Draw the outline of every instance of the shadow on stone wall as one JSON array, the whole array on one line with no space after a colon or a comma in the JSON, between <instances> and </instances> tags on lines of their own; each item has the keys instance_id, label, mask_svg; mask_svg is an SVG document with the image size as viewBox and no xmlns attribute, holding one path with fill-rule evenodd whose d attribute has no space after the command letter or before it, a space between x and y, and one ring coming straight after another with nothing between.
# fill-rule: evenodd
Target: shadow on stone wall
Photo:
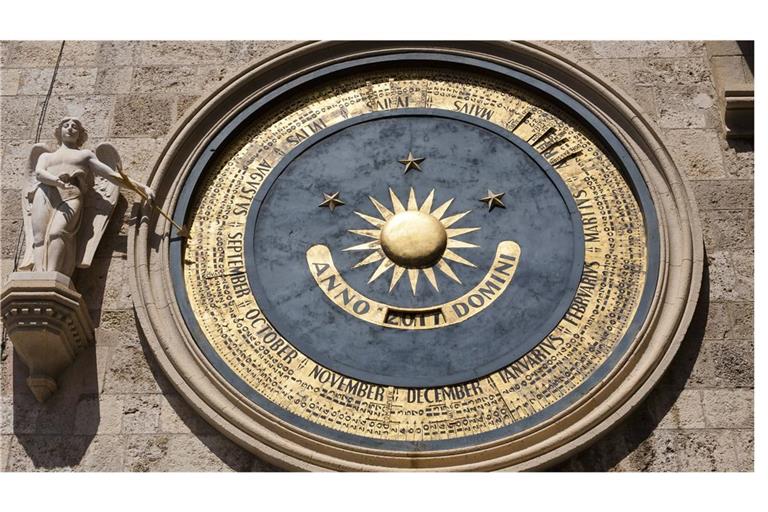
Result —
<instances>
[{"instance_id":1,"label":"shadow on stone wall","mask_svg":"<svg viewBox=\"0 0 768 512\"><path fill-rule=\"evenodd\" d=\"M74 362L59 378L59 389L44 403L38 403L26 384L28 370L18 357L13 357L13 427L19 443L25 451L32 466L24 469L71 469L79 464L97 432L100 421L99 396L97 372L96 347L91 345L78 355Z\"/></svg>"},{"instance_id":2,"label":"shadow on stone wall","mask_svg":"<svg viewBox=\"0 0 768 512\"><path fill-rule=\"evenodd\" d=\"M125 260L127 253L127 234L121 234L124 216L128 206L126 199L120 195L107 228L102 237L102 241L95 254L90 268L77 270L73 278L76 289L82 294L86 301L90 313L94 328L99 327L101 318L102 309L104 305L104 295L107 288L107 277L115 255L120 256Z\"/></svg>"},{"instance_id":3,"label":"shadow on stone wall","mask_svg":"<svg viewBox=\"0 0 768 512\"><path fill-rule=\"evenodd\" d=\"M97 353L97 344L91 344L75 358L74 362L58 379L59 389L44 403L37 402L26 384L28 369L17 356L13 358L13 428L20 444L26 452L33 467L24 469L70 469L79 465L98 430L101 419L99 395ZM120 234L122 220L127 208L127 200L121 195L90 268L77 270L73 278L75 288L85 297L94 327L99 325L108 275L115 253L125 254L127 250L127 237Z\"/></svg>"},{"instance_id":4,"label":"shadow on stone wall","mask_svg":"<svg viewBox=\"0 0 768 512\"><path fill-rule=\"evenodd\" d=\"M138 328L141 347L153 376L161 392L165 397L176 415L183 425L177 434L183 431L188 431L195 435L202 444L225 465L234 471L282 471L266 462L262 461L229 439L214 428L180 396L165 375L149 346L138 319L134 313L135 321ZM159 468L147 467L127 467L128 471L143 471L172 470L176 468L164 466ZM207 468L201 467L196 470L209 471L216 471L220 468L212 467ZM174 432L167 435L173 436Z\"/></svg>"},{"instance_id":5,"label":"shadow on stone wall","mask_svg":"<svg viewBox=\"0 0 768 512\"><path fill-rule=\"evenodd\" d=\"M552 471L603 472L614 470L619 466L623 471L657 471L665 469L659 466L659 461L667 458L668 454L655 453L656 449L653 443L643 444L656 430L660 422L670 411L685 387L700 351L709 312L709 274L705 250L701 289L697 306L688 331L678 351L664 375L641 405L618 425L589 447L577 455L551 468Z\"/></svg>"}]
</instances>

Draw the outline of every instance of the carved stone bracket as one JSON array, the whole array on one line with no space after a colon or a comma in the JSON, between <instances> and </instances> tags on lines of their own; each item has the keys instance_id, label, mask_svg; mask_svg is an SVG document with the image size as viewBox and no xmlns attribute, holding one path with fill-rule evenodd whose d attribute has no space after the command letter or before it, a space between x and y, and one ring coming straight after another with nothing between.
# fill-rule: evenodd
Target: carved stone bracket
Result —
<instances>
[{"instance_id":1,"label":"carved stone bracket","mask_svg":"<svg viewBox=\"0 0 768 512\"><path fill-rule=\"evenodd\" d=\"M58 389L57 378L74 360L78 353L94 340L94 328L83 297L74 288L70 278L58 272L13 272L3 289L0 304L3 321L16 352L29 369L28 385L39 402L44 402Z\"/></svg>"}]
</instances>

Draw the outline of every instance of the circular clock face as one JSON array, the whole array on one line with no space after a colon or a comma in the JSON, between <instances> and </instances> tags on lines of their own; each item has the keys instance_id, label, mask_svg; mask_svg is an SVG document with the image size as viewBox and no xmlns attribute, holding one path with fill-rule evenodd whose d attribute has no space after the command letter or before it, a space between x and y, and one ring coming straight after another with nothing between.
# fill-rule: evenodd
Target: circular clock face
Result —
<instances>
[{"instance_id":1,"label":"circular clock face","mask_svg":"<svg viewBox=\"0 0 768 512\"><path fill-rule=\"evenodd\" d=\"M241 109L199 155L183 185L174 216L189 228L189 237L172 239L170 263L176 300L194 342L216 373L260 412L287 429L329 444L367 452L383 450L397 457L489 446L549 422L594 390L626 356L647 316L659 273L659 237L655 211L647 187L627 150L597 117L570 95L522 72L478 59L440 54L395 53L330 64L289 81Z\"/></svg>"}]
</instances>

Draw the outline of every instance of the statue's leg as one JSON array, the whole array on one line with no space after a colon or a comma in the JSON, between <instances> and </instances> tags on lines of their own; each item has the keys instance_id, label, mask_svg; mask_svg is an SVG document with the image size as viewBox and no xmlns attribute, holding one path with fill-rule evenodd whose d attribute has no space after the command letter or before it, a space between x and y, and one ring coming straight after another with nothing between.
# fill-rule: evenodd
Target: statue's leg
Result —
<instances>
[{"instance_id":1,"label":"statue's leg","mask_svg":"<svg viewBox=\"0 0 768 512\"><path fill-rule=\"evenodd\" d=\"M81 198L77 197L61 202L56 209L50 224L48 232L47 270L60 272L70 277L74 271L77 249L76 236L81 214L82 205Z\"/></svg>"},{"instance_id":2,"label":"statue's leg","mask_svg":"<svg viewBox=\"0 0 768 512\"><path fill-rule=\"evenodd\" d=\"M46 237L51 217L54 213L51 203L46 192L45 186L39 186L36 190L33 199L31 210L31 222L33 238L33 269L37 271L46 271Z\"/></svg>"}]
</instances>

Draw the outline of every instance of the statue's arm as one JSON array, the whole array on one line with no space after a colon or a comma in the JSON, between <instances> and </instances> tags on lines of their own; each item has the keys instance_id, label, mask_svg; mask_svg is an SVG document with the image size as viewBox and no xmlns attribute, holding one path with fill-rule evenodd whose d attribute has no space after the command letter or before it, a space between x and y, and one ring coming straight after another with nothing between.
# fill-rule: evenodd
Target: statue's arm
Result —
<instances>
[{"instance_id":1,"label":"statue's arm","mask_svg":"<svg viewBox=\"0 0 768 512\"><path fill-rule=\"evenodd\" d=\"M155 196L154 192L150 187L136 181L127 176L125 178L111 168L107 165L100 161L94 153L90 153L87 162L92 171L96 174L119 186L132 186L141 190L144 192L149 200L153 201ZM129 183L125 183L127 179Z\"/></svg>"},{"instance_id":2,"label":"statue's arm","mask_svg":"<svg viewBox=\"0 0 768 512\"><path fill-rule=\"evenodd\" d=\"M56 176L47 171L47 155L43 154L39 158L35 167L35 174L38 181L48 185L60 188L66 188L68 185Z\"/></svg>"}]
</instances>

